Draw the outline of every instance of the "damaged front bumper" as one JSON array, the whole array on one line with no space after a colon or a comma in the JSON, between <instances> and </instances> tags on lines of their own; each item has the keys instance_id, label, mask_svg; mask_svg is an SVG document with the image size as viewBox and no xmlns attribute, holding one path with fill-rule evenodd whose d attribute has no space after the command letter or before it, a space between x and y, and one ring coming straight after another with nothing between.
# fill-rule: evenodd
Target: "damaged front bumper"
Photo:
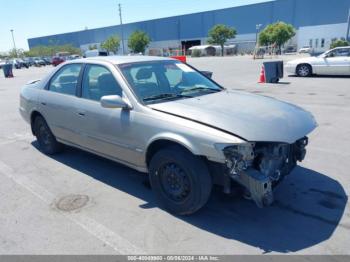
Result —
<instances>
[{"instance_id":1,"label":"damaged front bumper","mask_svg":"<svg viewBox=\"0 0 350 262\"><path fill-rule=\"evenodd\" d=\"M273 203L273 188L287 175L294 169L298 161L300 162L305 158L306 152L305 148L308 143L308 138L304 137L293 144L264 142L250 143L238 145L232 145L222 149L226 158L226 175L245 188L248 196L260 207L268 206Z\"/></svg>"}]
</instances>

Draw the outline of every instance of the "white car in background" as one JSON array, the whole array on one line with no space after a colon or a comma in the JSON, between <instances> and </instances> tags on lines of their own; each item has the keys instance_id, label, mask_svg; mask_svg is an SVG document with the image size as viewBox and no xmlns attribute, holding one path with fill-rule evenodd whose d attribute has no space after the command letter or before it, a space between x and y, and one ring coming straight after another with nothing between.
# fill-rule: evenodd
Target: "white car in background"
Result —
<instances>
[{"instance_id":1,"label":"white car in background","mask_svg":"<svg viewBox=\"0 0 350 262\"><path fill-rule=\"evenodd\" d=\"M299 48L299 52L300 54L305 53L310 53L312 49L310 48L312 47L306 46L302 47L300 50Z\"/></svg>"},{"instance_id":2,"label":"white car in background","mask_svg":"<svg viewBox=\"0 0 350 262\"><path fill-rule=\"evenodd\" d=\"M289 74L294 74L298 76L303 77L311 76L312 74L319 75L350 75L350 46L348 47L339 47L328 51L316 57L307 57L294 60L287 62L285 69Z\"/></svg>"}]
</instances>

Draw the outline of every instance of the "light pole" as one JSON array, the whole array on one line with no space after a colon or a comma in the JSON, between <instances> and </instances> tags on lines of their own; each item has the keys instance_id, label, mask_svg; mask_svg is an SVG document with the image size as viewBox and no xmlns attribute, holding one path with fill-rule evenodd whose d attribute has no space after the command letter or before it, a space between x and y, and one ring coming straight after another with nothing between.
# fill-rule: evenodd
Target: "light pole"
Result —
<instances>
[{"instance_id":1,"label":"light pole","mask_svg":"<svg viewBox=\"0 0 350 262\"><path fill-rule=\"evenodd\" d=\"M348 18L348 22L347 29L346 40L349 41L350 41L349 33L350 29L350 9L349 7Z\"/></svg>"},{"instance_id":2,"label":"light pole","mask_svg":"<svg viewBox=\"0 0 350 262\"><path fill-rule=\"evenodd\" d=\"M11 32L13 43L15 54L16 58L17 56L17 52L14 36L14 32L13 34L14 30L12 29L10 30Z\"/></svg>"},{"instance_id":3,"label":"light pole","mask_svg":"<svg viewBox=\"0 0 350 262\"><path fill-rule=\"evenodd\" d=\"M121 33L122 49L122 54L125 55L124 40L124 32L123 27L122 16L122 12L121 5L120 3L118 4L119 8L119 13L120 21Z\"/></svg>"},{"instance_id":4,"label":"light pole","mask_svg":"<svg viewBox=\"0 0 350 262\"><path fill-rule=\"evenodd\" d=\"M258 46L258 34L260 30L260 29L262 26L262 24L256 24L256 46Z\"/></svg>"}]
</instances>

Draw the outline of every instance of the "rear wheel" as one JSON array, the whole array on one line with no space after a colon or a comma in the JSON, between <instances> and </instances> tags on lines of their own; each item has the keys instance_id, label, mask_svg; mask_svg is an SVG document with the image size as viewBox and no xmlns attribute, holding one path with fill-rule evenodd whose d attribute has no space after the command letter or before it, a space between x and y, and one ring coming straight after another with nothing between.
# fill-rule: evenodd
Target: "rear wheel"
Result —
<instances>
[{"instance_id":1,"label":"rear wheel","mask_svg":"<svg viewBox=\"0 0 350 262\"><path fill-rule=\"evenodd\" d=\"M297 67L296 72L299 77L306 77L311 76L312 72L312 69L310 65L306 64L302 64Z\"/></svg>"},{"instance_id":2,"label":"rear wheel","mask_svg":"<svg viewBox=\"0 0 350 262\"><path fill-rule=\"evenodd\" d=\"M170 212L175 214L182 215L191 214L195 212L205 205L209 198L212 187L212 181L208 169L203 160L180 147L173 146L168 148L162 149L155 154L151 160L149 168L151 186L155 193L159 201L164 208Z\"/></svg>"},{"instance_id":3,"label":"rear wheel","mask_svg":"<svg viewBox=\"0 0 350 262\"><path fill-rule=\"evenodd\" d=\"M51 155L61 152L63 149L63 145L57 141L55 137L51 131L43 117L39 116L37 116L34 120L34 127L33 129L41 150L46 154Z\"/></svg>"}]
</instances>

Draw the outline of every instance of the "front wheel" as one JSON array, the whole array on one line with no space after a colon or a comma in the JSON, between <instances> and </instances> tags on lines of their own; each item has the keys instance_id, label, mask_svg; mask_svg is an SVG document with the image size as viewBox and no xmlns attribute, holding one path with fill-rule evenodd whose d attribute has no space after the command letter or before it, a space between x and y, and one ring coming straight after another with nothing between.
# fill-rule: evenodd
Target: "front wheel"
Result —
<instances>
[{"instance_id":1,"label":"front wheel","mask_svg":"<svg viewBox=\"0 0 350 262\"><path fill-rule=\"evenodd\" d=\"M311 66L306 64L302 64L297 67L296 72L299 77L306 77L311 76L312 72L312 70Z\"/></svg>"},{"instance_id":2,"label":"front wheel","mask_svg":"<svg viewBox=\"0 0 350 262\"><path fill-rule=\"evenodd\" d=\"M39 116L37 116L34 121L34 132L38 142L41 150L46 154L51 155L61 152L63 149L63 145L57 141L43 117Z\"/></svg>"},{"instance_id":3,"label":"front wheel","mask_svg":"<svg viewBox=\"0 0 350 262\"><path fill-rule=\"evenodd\" d=\"M208 200L212 189L212 180L207 167L203 160L180 147L175 146L163 149L162 149L155 154L152 159L149 166L150 182L153 190L162 206L167 210L172 213L180 215L186 215L194 213L204 206Z\"/></svg>"}]
</instances>

